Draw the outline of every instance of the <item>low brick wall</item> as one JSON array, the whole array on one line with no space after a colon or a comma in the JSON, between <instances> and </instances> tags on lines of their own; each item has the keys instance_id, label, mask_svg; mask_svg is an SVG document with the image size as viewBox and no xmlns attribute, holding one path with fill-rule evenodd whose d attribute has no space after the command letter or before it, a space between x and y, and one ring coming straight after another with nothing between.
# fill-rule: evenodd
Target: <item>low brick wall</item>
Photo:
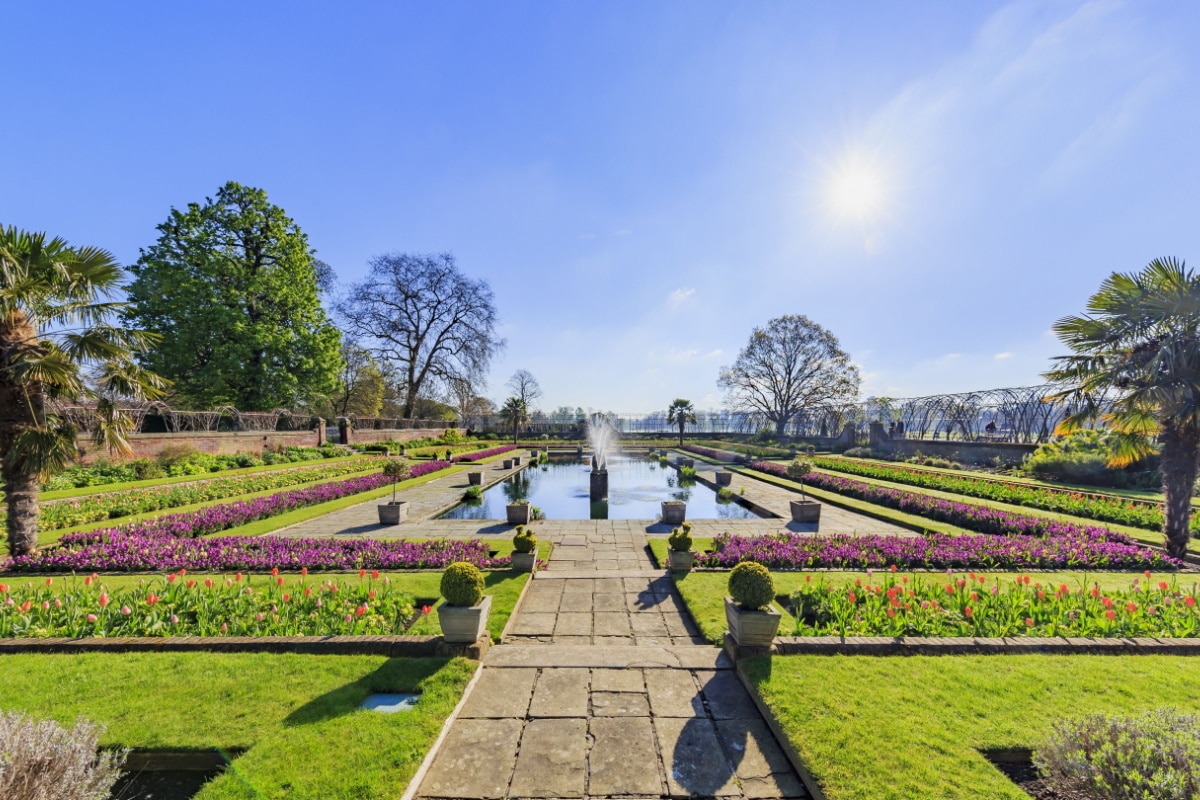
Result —
<instances>
[{"instance_id":1,"label":"low brick wall","mask_svg":"<svg viewBox=\"0 0 1200 800\"><path fill-rule=\"evenodd\" d=\"M911 457L918 451L927 456L934 456L969 464L983 464L992 462L998 456L1006 466L1014 466L1020 464L1026 456L1037 449L1037 445L1031 444L930 440L895 439L871 442L872 449L884 450Z\"/></svg>"},{"instance_id":2,"label":"low brick wall","mask_svg":"<svg viewBox=\"0 0 1200 800\"><path fill-rule=\"evenodd\" d=\"M340 655L378 655L390 657L446 657L463 656L478 659L487 648L486 640L463 645L445 643L441 636L305 636L287 637L266 636L257 637L53 638L0 639L0 655L16 653L93 653L164 652L279 653Z\"/></svg>"},{"instance_id":3,"label":"low brick wall","mask_svg":"<svg viewBox=\"0 0 1200 800\"><path fill-rule=\"evenodd\" d=\"M154 458L165 448L171 446L190 446L202 452L214 455L231 455L239 453L259 454L267 447L315 447L319 445L318 430L307 431L240 431L201 433L189 432L167 433L137 433L129 437L133 452L132 458ZM355 443L371 443L391 440L405 442L430 436L439 437L445 432L445 428L425 429L357 430L351 431L351 441ZM87 464L108 453L103 448L81 437L78 444L83 451L82 463Z\"/></svg>"},{"instance_id":4,"label":"low brick wall","mask_svg":"<svg viewBox=\"0 0 1200 800\"><path fill-rule=\"evenodd\" d=\"M1200 656L1200 639L1196 638L1044 638L1022 637L1005 638L837 637L777 637L772 650L781 655L860 655L883 656L918 655L1008 655L1032 654L1073 655L1083 654L1102 655L1171 655Z\"/></svg>"}]
</instances>

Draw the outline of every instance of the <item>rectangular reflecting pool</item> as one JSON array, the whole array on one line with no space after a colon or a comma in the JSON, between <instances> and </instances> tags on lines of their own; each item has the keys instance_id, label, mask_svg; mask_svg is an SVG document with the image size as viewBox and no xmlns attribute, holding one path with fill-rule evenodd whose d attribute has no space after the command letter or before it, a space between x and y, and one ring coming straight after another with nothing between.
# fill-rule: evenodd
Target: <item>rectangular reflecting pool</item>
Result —
<instances>
[{"instance_id":1,"label":"rectangular reflecting pool","mask_svg":"<svg viewBox=\"0 0 1200 800\"><path fill-rule=\"evenodd\" d=\"M532 465L486 490L479 501L465 501L442 515L442 519L465 519L494 520L506 518L505 505L524 499L539 508L546 519L659 519L661 512L660 502L674 500L687 502L687 519L736 519L759 518L755 513L732 500L721 500L713 490L697 482L682 482L675 468L660 466L657 460L620 456L608 460L609 496L607 500L592 502L589 498L589 464L585 459L553 460L546 464Z\"/></svg>"}]
</instances>

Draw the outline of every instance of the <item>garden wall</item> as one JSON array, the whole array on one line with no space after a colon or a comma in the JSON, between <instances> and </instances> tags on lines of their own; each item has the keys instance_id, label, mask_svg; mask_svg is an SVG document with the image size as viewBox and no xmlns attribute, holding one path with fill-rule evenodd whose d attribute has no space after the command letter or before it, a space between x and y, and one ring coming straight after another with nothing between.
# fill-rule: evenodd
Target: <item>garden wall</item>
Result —
<instances>
[{"instance_id":1,"label":"garden wall","mask_svg":"<svg viewBox=\"0 0 1200 800\"><path fill-rule=\"evenodd\" d=\"M990 442L976 442L945 440L922 440L877 438L873 436L870 445L873 450L887 451L908 457L915 455L918 450L924 455L944 458L968 464L984 464L993 462L998 456L1006 466L1019 465L1025 457L1037 449L1037 445L1033 444Z\"/></svg>"},{"instance_id":2,"label":"garden wall","mask_svg":"<svg viewBox=\"0 0 1200 800\"><path fill-rule=\"evenodd\" d=\"M202 452L215 455L243 453L258 453L268 447L315 447L320 445L316 429L307 431L246 431L199 433L193 432L132 434L129 438L133 451L133 458L154 458L167 446L190 446ZM430 436L439 437L445 432L445 428L423 429L364 430L351 432L351 441L355 443L370 443L390 440L405 442ZM98 457L107 455L105 449L81 437L78 444L83 452L82 461L86 465Z\"/></svg>"}]
</instances>

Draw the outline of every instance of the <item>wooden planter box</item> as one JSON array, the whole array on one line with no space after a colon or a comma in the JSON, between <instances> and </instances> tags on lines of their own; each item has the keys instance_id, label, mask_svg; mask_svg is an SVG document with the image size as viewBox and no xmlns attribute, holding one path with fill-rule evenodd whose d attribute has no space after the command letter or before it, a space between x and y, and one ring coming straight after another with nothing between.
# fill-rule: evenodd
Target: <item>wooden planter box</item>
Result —
<instances>
[{"instance_id":1,"label":"wooden planter box","mask_svg":"<svg viewBox=\"0 0 1200 800\"><path fill-rule=\"evenodd\" d=\"M732 481L733 473L731 472L722 470L715 473L716 477L716 484L719 486L730 486Z\"/></svg>"},{"instance_id":2,"label":"wooden planter box","mask_svg":"<svg viewBox=\"0 0 1200 800\"><path fill-rule=\"evenodd\" d=\"M794 500L789 502L793 522L809 524L814 523L819 523L821 508L821 504L815 501L809 500Z\"/></svg>"},{"instance_id":3,"label":"wooden planter box","mask_svg":"<svg viewBox=\"0 0 1200 800\"><path fill-rule=\"evenodd\" d=\"M741 609L729 596L724 599L726 617L729 631L735 643L740 647L770 647L781 623L781 613L770 608L764 611Z\"/></svg>"},{"instance_id":4,"label":"wooden planter box","mask_svg":"<svg viewBox=\"0 0 1200 800\"><path fill-rule=\"evenodd\" d=\"M695 559L695 553L691 551L677 551L673 549L668 549L669 565L670 572L680 572L684 573L692 571Z\"/></svg>"},{"instance_id":5,"label":"wooden planter box","mask_svg":"<svg viewBox=\"0 0 1200 800\"><path fill-rule=\"evenodd\" d=\"M669 525L677 525L681 524L685 521L686 513L686 503L679 501L665 501L661 503L661 515L663 523Z\"/></svg>"},{"instance_id":6,"label":"wooden planter box","mask_svg":"<svg viewBox=\"0 0 1200 800\"><path fill-rule=\"evenodd\" d=\"M444 640L448 643L475 643L485 633L491 604L491 596L485 595L478 605L470 607L452 606L444 602L437 608L439 623L443 633Z\"/></svg>"},{"instance_id":7,"label":"wooden planter box","mask_svg":"<svg viewBox=\"0 0 1200 800\"><path fill-rule=\"evenodd\" d=\"M386 525L397 525L407 520L409 505L408 501L397 501L378 505L379 523Z\"/></svg>"},{"instance_id":8,"label":"wooden planter box","mask_svg":"<svg viewBox=\"0 0 1200 800\"><path fill-rule=\"evenodd\" d=\"M483 472L469 472L468 477L469 485L476 486L481 486L482 484Z\"/></svg>"},{"instance_id":9,"label":"wooden planter box","mask_svg":"<svg viewBox=\"0 0 1200 800\"><path fill-rule=\"evenodd\" d=\"M532 506L528 503L515 503L506 505L507 523L513 525L527 525L531 522Z\"/></svg>"},{"instance_id":10,"label":"wooden planter box","mask_svg":"<svg viewBox=\"0 0 1200 800\"><path fill-rule=\"evenodd\" d=\"M537 555L536 552L524 553L513 551L512 556L512 567L515 572L533 572L535 568Z\"/></svg>"}]
</instances>

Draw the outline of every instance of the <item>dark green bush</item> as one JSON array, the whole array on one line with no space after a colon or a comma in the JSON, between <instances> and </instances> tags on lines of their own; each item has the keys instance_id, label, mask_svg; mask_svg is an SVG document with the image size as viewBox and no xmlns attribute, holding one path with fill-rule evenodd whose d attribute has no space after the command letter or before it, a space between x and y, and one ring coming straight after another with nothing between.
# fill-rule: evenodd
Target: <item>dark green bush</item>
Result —
<instances>
[{"instance_id":1,"label":"dark green bush","mask_svg":"<svg viewBox=\"0 0 1200 800\"><path fill-rule=\"evenodd\" d=\"M1121 488L1135 486L1154 487L1160 483L1161 477L1157 470L1159 457L1153 456L1126 467L1110 467L1109 463L1114 455L1110 434L1104 431L1088 430L1052 440L1042 445L1024 461L1021 468L1024 473L1042 480Z\"/></svg>"},{"instance_id":2,"label":"dark green bush","mask_svg":"<svg viewBox=\"0 0 1200 800\"><path fill-rule=\"evenodd\" d=\"M450 605L468 607L477 605L482 599L485 582L483 573L475 566L467 562L457 562L448 566L442 576L440 584L440 590L442 595Z\"/></svg>"},{"instance_id":3,"label":"dark green bush","mask_svg":"<svg viewBox=\"0 0 1200 800\"><path fill-rule=\"evenodd\" d=\"M1134 718L1095 715L1080 720L1056 722L1050 740L1034 754L1034 763L1052 789L1059 793L1108 800L1192 800L1200 796L1200 717L1161 708Z\"/></svg>"},{"instance_id":4,"label":"dark green bush","mask_svg":"<svg viewBox=\"0 0 1200 800\"><path fill-rule=\"evenodd\" d=\"M767 608L776 595L772 576L766 567L755 562L745 561L736 565L729 574L728 589L731 597L740 607L751 610L761 610Z\"/></svg>"}]
</instances>

